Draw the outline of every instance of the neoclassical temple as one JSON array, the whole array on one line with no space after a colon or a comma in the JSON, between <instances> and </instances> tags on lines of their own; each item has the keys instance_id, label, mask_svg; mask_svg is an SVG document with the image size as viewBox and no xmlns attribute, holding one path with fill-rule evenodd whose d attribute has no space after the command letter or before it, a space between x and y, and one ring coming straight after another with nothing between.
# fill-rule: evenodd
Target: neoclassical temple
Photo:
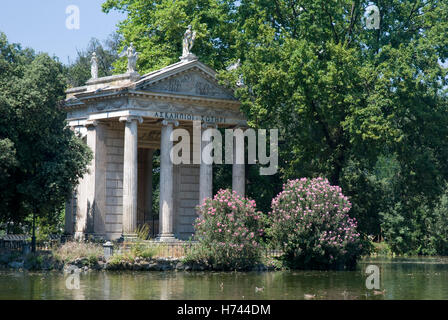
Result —
<instances>
[{"instance_id":1,"label":"neoclassical temple","mask_svg":"<svg viewBox=\"0 0 448 320\"><path fill-rule=\"evenodd\" d=\"M93 152L94 157L89 167L89 173L82 178L73 198L66 206L66 233L79 238L91 235L111 240L123 237L133 237L138 227L151 221L154 215L152 211L153 195L153 155L160 149L160 189L157 239L161 241L186 240L194 233L193 223L197 216L196 207L204 198L212 196L212 166L199 161L200 164L173 164L170 158L170 151L173 145L170 136L175 128L184 128L193 135L193 120L202 132L209 127L229 128L246 127L246 119L240 111L240 103L234 97L232 92L218 84L215 71L201 62L190 52L194 39L191 30L187 30L184 40L184 52L179 62L141 76L135 70L138 55L132 45L123 52L128 57L128 73L98 78L96 55L92 56L92 77L85 86L68 89L65 103L68 125L79 134ZM242 195L245 191L244 164L233 164L233 189ZM191 159L200 155L193 145Z\"/></svg>"}]
</instances>

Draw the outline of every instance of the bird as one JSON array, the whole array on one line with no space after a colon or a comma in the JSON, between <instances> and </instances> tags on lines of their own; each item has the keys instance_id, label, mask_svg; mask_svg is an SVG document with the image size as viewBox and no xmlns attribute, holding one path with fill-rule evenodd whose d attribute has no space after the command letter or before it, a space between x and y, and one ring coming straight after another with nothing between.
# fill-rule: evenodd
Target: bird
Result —
<instances>
[{"instance_id":1,"label":"bird","mask_svg":"<svg viewBox=\"0 0 448 320\"><path fill-rule=\"evenodd\" d=\"M264 291L264 287L259 287L261 288L255 287L255 292L263 292Z\"/></svg>"},{"instance_id":2,"label":"bird","mask_svg":"<svg viewBox=\"0 0 448 320\"><path fill-rule=\"evenodd\" d=\"M316 298L316 294L304 294L304 298L307 300L310 300Z\"/></svg>"}]
</instances>

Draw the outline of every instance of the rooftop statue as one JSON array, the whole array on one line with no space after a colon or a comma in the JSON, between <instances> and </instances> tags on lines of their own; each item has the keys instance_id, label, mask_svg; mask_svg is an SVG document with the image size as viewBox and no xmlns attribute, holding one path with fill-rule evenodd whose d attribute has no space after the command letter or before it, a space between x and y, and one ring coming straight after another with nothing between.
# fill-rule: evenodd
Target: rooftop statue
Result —
<instances>
[{"instance_id":1,"label":"rooftop statue","mask_svg":"<svg viewBox=\"0 0 448 320\"><path fill-rule=\"evenodd\" d=\"M91 79L97 79L98 77L98 59L95 52L93 52L91 60Z\"/></svg>"},{"instance_id":2,"label":"rooftop statue","mask_svg":"<svg viewBox=\"0 0 448 320\"><path fill-rule=\"evenodd\" d=\"M133 73L137 72L136 69L137 62L139 53L137 52L136 51L133 45L133 43L131 43L129 47L126 46L120 54L119 56L120 58L126 56L128 60L127 69L127 73Z\"/></svg>"},{"instance_id":3,"label":"rooftop statue","mask_svg":"<svg viewBox=\"0 0 448 320\"><path fill-rule=\"evenodd\" d=\"M196 40L196 31L193 31L191 25L189 25L184 35L183 42L183 51L181 59L184 58L194 55L191 52L192 47L193 49L195 38Z\"/></svg>"}]
</instances>

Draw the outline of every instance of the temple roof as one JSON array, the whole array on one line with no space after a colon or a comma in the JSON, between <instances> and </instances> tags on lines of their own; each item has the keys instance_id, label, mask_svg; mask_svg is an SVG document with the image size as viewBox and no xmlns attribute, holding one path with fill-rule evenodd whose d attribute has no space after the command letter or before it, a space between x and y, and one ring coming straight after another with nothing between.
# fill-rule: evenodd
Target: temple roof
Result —
<instances>
[{"instance_id":1,"label":"temple roof","mask_svg":"<svg viewBox=\"0 0 448 320\"><path fill-rule=\"evenodd\" d=\"M162 93L170 93L178 95L207 97L215 99L236 101L232 91L218 84L215 71L197 59L191 60L183 60L158 70L146 74L141 76L137 73L128 73L88 80L85 86L71 88L66 91L67 97L65 103L68 106L74 106L79 104L79 100L90 99L97 97L104 97L118 93L122 94L126 92L133 93L149 92Z\"/></svg>"}]
</instances>

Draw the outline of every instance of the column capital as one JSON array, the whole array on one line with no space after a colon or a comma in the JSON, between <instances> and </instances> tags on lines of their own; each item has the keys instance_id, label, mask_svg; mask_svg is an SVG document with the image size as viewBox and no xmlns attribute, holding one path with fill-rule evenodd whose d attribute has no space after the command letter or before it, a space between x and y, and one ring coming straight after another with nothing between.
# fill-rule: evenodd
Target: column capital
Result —
<instances>
[{"instance_id":1,"label":"column capital","mask_svg":"<svg viewBox=\"0 0 448 320\"><path fill-rule=\"evenodd\" d=\"M141 116L129 115L127 116L123 116L119 118L119 121L122 122L127 122L129 123L133 121L138 121L141 125L143 122L143 118Z\"/></svg>"},{"instance_id":2,"label":"column capital","mask_svg":"<svg viewBox=\"0 0 448 320\"><path fill-rule=\"evenodd\" d=\"M163 119L165 120L161 120L163 121L161 122L163 126L167 126L167 125L171 124L176 127L179 126L179 121L175 120L171 120Z\"/></svg>"}]
</instances>

